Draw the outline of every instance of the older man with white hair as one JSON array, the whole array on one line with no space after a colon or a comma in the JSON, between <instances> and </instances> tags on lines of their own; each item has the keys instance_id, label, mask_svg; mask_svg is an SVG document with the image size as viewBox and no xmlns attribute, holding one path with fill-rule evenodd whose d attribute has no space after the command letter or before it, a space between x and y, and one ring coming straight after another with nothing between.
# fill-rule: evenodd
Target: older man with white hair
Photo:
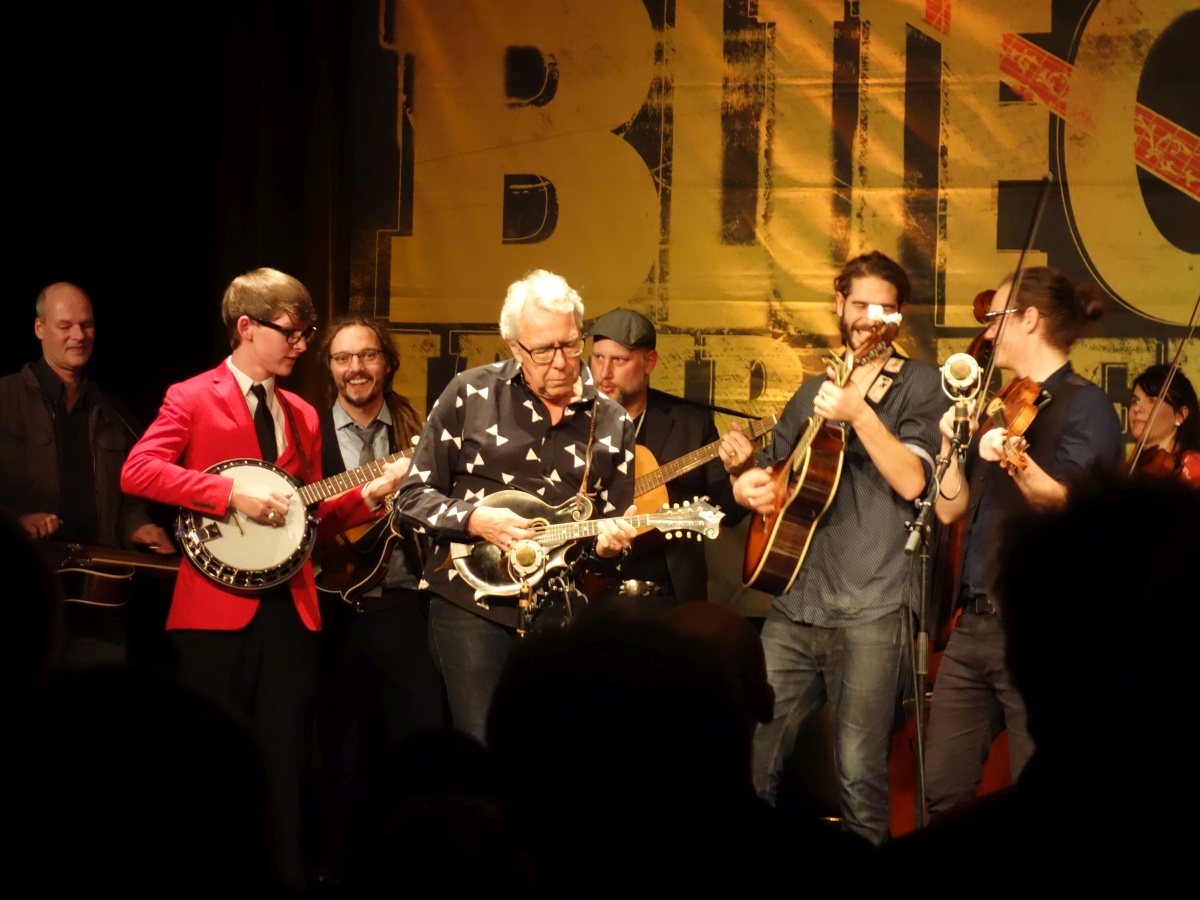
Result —
<instances>
[{"instance_id":1,"label":"older man with white hair","mask_svg":"<svg viewBox=\"0 0 1200 900\"><path fill-rule=\"evenodd\" d=\"M482 595L462 578L451 559L452 547L488 542L506 554L515 544L534 536L532 520L508 508L479 504L499 491L520 491L554 507L582 493L592 499L599 522L594 545L584 549L599 568L625 551L636 532L628 523L611 517L631 514L633 426L622 407L599 393L581 359L585 343L582 300L561 276L539 269L510 285L500 318L500 330L513 359L467 370L452 379L431 410L397 503L408 523L434 536L423 579L431 592L430 633L446 683L455 727L482 740L492 693L525 614L516 597Z\"/></svg>"}]
</instances>

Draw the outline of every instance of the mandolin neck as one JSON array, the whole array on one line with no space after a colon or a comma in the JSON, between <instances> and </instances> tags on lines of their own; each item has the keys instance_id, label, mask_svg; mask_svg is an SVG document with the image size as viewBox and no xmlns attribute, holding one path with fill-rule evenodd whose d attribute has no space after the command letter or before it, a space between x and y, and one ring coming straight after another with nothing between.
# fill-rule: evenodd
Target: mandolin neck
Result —
<instances>
[{"instance_id":1,"label":"mandolin neck","mask_svg":"<svg viewBox=\"0 0 1200 900\"><path fill-rule=\"evenodd\" d=\"M674 528L691 529L688 525L680 523L677 515L648 513L631 516L606 519L591 519L577 522L548 524L538 529L534 539L537 543L553 547L567 542L595 536L599 533L599 524L604 521L612 521L627 522L637 529L648 527L658 528L664 525L669 529Z\"/></svg>"}]
</instances>

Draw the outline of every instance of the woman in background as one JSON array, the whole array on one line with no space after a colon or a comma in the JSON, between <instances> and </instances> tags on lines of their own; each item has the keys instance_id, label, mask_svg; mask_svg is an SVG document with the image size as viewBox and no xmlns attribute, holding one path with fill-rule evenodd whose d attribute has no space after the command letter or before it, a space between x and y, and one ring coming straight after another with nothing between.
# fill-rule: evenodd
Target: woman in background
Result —
<instances>
[{"instance_id":1,"label":"woman in background","mask_svg":"<svg viewBox=\"0 0 1200 900\"><path fill-rule=\"evenodd\" d=\"M1164 397L1162 406L1151 424L1149 419L1156 400L1162 393L1169 367L1163 363L1150 367L1135 379L1129 406L1129 430L1135 441L1141 441L1149 423L1150 430L1134 471L1171 476L1191 486L1200 487L1200 407L1195 389L1185 375L1177 371Z\"/></svg>"}]
</instances>

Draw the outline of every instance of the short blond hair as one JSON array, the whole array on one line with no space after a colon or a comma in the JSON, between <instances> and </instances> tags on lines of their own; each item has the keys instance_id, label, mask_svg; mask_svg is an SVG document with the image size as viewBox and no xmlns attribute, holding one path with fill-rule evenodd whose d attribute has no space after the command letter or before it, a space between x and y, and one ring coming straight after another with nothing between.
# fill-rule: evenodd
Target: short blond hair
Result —
<instances>
[{"instance_id":1,"label":"short blond hair","mask_svg":"<svg viewBox=\"0 0 1200 900\"><path fill-rule=\"evenodd\" d=\"M298 327L306 327L316 322L317 316L310 293L298 279L272 268L258 268L240 275L231 282L224 293L221 310L231 347L237 347L240 342L237 325L242 316L270 321L281 313L290 315Z\"/></svg>"}]
</instances>

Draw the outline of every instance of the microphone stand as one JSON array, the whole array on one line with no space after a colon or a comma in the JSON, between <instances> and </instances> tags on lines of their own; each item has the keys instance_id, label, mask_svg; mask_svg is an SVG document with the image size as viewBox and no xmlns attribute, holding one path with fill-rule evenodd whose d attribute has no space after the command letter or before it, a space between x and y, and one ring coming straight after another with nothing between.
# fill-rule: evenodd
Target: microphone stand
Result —
<instances>
[{"instance_id":1,"label":"microphone stand","mask_svg":"<svg viewBox=\"0 0 1200 900\"><path fill-rule=\"evenodd\" d=\"M905 546L905 553L911 556L920 545L920 572L919 585L921 605L915 642L913 667L915 743L914 749L915 763L914 818L915 829L920 830L926 826L926 790L924 753L927 706L926 695L928 687L929 636L927 626L931 616L928 576L929 562L928 515L940 491L940 484L952 461L962 455L964 447L957 434L951 441L951 453L946 457L938 457L934 474L930 481L926 494L916 504L918 513L913 522L906 523L910 534ZM955 403L963 403L962 398L958 398Z\"/></svg>"}]
</instances>

